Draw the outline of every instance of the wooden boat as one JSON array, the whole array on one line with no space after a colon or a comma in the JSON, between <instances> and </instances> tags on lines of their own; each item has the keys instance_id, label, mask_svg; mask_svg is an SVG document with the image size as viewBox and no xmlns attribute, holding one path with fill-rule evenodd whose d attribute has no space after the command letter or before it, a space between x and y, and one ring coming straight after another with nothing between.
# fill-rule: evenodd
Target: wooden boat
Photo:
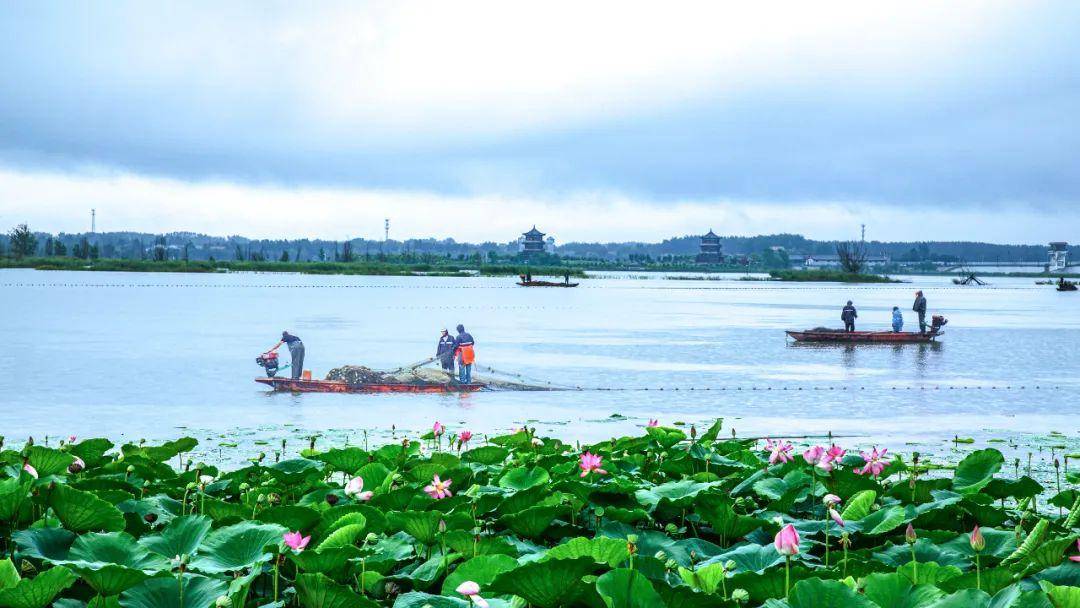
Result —
<instances>
[{"instance_id":1,"label":"wooden boat","mask_svg":"<svg viewBox=\"0 0 1080 608\"><path fill-rule=\"evenodd\" d=\"M578 283L544 281L533 280L529 281L521 281L517 282L517 285L525 287L562 287L567 288L572 287L576 287L580 284Z\"/></svg>"},{"instance_id":2,"label":"wooden boat","mask_svg":"<svg viewBox=\"0 0 1080 608\"><path fill-rule=\"evenodd\" d=\"M1066 282L1058 284L1056 290L1061 292L1070 291L1077 291L1078 289L1077 284L1072 282Z\"/></svg>"},{"instance_id":3,"label":"wooden boat","mask_svg":"<svg viewBox=\"0 0 1080 608\"><path fill-rule=\"evenodd\" d=\"M295 379L284 377L256 377L256 382L272 387L275 391L290 392L369 393L453 393L474 392L484 389L486 385L479 383L462 384L458 383L377 383L351 384L341 381L309 379Z\"/></svg>"},{"instance_id":4,"label":"wooden boat","mask_svg":"<svg viewBox=\"0 0 1080 608\"><path fill-rule=\"evenodd\" d=\"M889 344L922 343L930 343L945 332L939 331L922 334L918 332L865 331L846 332L842 330L806 330L804 331L786 331L786 334L798 342L811 343L866 343Z\"/></svg>"}]
</instances>

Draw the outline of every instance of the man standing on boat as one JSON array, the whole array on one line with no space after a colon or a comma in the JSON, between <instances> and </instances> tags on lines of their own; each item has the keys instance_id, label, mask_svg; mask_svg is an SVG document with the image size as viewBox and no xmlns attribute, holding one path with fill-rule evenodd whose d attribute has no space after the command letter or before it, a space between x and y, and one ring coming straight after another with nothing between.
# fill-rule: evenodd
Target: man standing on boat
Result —
<instances>
[{"instance_id":1,"label":"man standing on boat","mask_svg":"<svg viewBox=\"0 0 1080 608\"><path fill-rule=\"evenodd\" d=\"M473 365L475 360L474 343L473 337L467 332L462 324L456 326L458 334L455 339L455 352L458 360L459 382L469 385L472 381L471 374Z\"/></svg>"},{"instance_id":2,"label":"man standing on boat","mask_svg":"<svg viewBox=\"0 0 1080 608\"><path fill-rule=\"evenodd\" d=\"M443 370L447 372L452 380L454 375L455 339L449 335L448 329L443 328L437 347L436 357L439 361Z\"/></svg>"},{"instance_id":3,"label":"man standing on boat","mask_svg":"<svg viewBox=\"0 0 1080 608\"><path fill-rule=\"evenodd\" d=\"M855 319L858 317L856 309L853 305L853 302L849 300L842 310L841 318L844 323L846 332L851 332L855 331Z\"/></svg>"},{"instance_id":4,"label":"man standing on boat","mask_svg":"<svg viewBox=\"0 0 1080 608\"><path fill-rule=\"evenodd\" d=\"M274 352L284 344L287 344L290 354L291 360L290 364L291 368L291 377L295 380L299 379L302 375L305 350L304 346L299 337L290 334L286 331L283 331L281 340L272 348L266 352Z\"/></svg>"},{"instance_id":5,"label":"man standing on boat","mask_svg":"<svg viewBox=\"0 0 1080 608\"><path fill-rule=\"evenodd\" d=\"M927 306L927 302L921 290L916 292L916 297L913 305L913 309L917 314L921 334L926 334L926 321L925 321Z\"/></svg>"}]
</instances>

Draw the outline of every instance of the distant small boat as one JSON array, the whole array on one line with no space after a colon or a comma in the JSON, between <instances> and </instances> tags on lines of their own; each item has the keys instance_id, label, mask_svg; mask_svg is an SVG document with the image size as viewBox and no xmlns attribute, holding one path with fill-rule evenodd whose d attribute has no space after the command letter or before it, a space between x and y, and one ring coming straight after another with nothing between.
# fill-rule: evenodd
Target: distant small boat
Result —
<instances>
[{"instance_id":1,"label":"distant small boat","mask_svg":"<svg viewBox=\"0 0 1080 608\"><path fill-rule=\"evenodd\" d=\"M841 330L814 329L802 331L786 331L786 334L798 342L815 343L867 343L890 344L921 343L930 343L945 332L939 331L931 333L879 331L858 331L848 332Z\"/></svg>"},{"instance_id":2,"label":"distant small boat","mask_svg":"<svg viewBox=\"0 0 1080 608\"><path fill-rule=\"evenodd\" d=\"M525 287L562 287L566 288L571 287L577 287L579 283L543 281L531 280L533 281L521 281L517 282L517 285Z\"/></svg>"},{"instance_id":3,"label":"distant small boat","mask_svg":"<svg viewBox=\"0 0 1080 608\"><path fill-rule=\"evenodd\" d=\"M1078 289L1077 284L1073 282L1065 282L1057 285L1056 290L1061 292L1070 291L1077 291Z\"/></svg>"},{"instance_id":4,"label":"distant small boat","mask_svg":"<svg viewBox=\"0 0 1080 608\"><path fill-rule=\"evenodd\" d=\"M351 384L342 381L306 379L296 379L281 377L257 377L255 381L272 387L275 391L286 392L356 393L451 393L474 392L484 389L486 385L479 383L373 383Z\"/></svg>"}]
</instances>

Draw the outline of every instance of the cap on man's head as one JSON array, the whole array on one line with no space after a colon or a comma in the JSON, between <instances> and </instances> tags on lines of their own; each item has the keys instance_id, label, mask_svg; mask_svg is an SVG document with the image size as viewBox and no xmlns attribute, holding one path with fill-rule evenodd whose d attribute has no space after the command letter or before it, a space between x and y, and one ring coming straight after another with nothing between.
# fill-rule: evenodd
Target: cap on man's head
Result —
<instances>
[{"instance_id":1,"label":"cap on man's head","mask_svg":"<svg viewBox=\"0 0 1080 608\"><path fill-rule=\"evenodd\" d=\"M457 330L457 331L461 332L465 329L463 325L462 324L458 324L456 328Z\"/></svg>"},{"instance_id":2,"label":"cap on man's head","mask_svg":"<svg viewBox=\"0 0 1080 608\"><path fill-rule=\"evenodd\" d=\"M847 303L847 305L851 305L854 303L850 300L848 300Z\"/></svg>"},{"instance_id":3,"label":"cap on man's head","mask_svg":"<svg viewBox=\"0 0 1080 608\"><path fill-rule=\"evenodd\" d=\"M445 327L441 329L441 333L448 333L448 331Z\"/></svg>"}]
</instances>

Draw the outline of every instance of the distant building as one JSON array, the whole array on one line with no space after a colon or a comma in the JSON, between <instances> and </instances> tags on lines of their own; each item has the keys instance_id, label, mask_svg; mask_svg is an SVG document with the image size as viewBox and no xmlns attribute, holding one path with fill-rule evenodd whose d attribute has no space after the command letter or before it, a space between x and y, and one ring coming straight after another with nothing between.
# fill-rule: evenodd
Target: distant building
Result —
<instances>
[{"instance_id":1,"label":"distant building","mask_svg":"<svg viewBox=\"0 0 1080 608\"><path fill-rule=\"evenodd\" d=\"M521 252L527 256L543 254L546 250L546 244L544 239L545 233L540 232L534 225L530 231L523 233L521 242L522 246Z\"/></svg>"},{"instance_id":2,"label":"distant building","mask_svg":"<svg viewBox=\"0 0 1080 608\"><path fill-rule=\"evenodd\" d=\"M701 237L700 250L696 257L696 262L700 264L717 264L723 262L722 248L719 237L710 228L709 232Z\"/></svg>"},{"instance_id":3,"label":"distant building","mask_svg":"<svg viewBox=\"0 0 1080 608\"><path fill-rule=\"evenodd\" d=\"M807 268L837 268L841 266L839 255L831 254L811 254L804 257L804 266ZM883 265L891 263L891 257L884 254L879 256L867 255L865 262L869 265Z\"/></svg>"},{"instance_id":4,"label":"distant building","mask_svg":"<svg viewBox=\"0 0 1080 608\"><path fill-rule=\"evenodd\" d=\"M1049 272L1064 271L1067 266L1067 260L1068 246L1066 242L1049 242L1050 248L1048 254L1048 262L1047 269Z\"/></svg>"}]
</instances>

